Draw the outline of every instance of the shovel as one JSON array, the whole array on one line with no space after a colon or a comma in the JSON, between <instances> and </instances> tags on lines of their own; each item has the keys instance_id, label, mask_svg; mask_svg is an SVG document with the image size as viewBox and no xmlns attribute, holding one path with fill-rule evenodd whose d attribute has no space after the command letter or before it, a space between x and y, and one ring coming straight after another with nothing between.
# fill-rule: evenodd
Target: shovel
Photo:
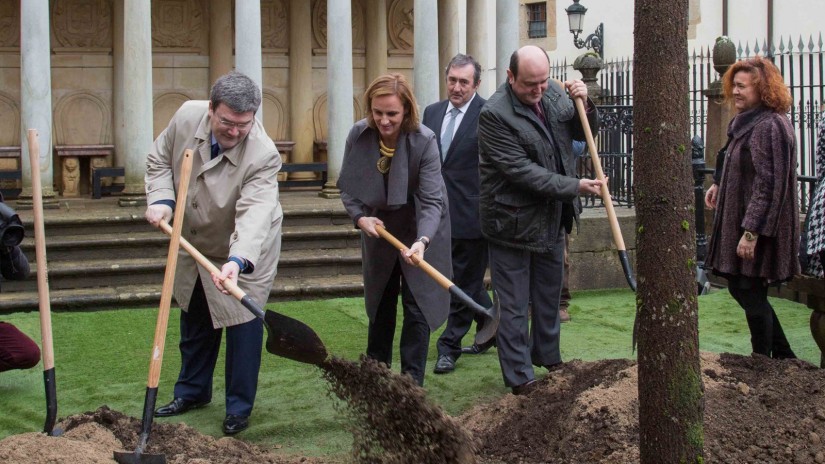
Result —
<instances>
[{"instance_id":1,"label":"shovel","mask_svg":"<svg viewBox=\"0 0 825 464\"><path fill-rule=\"evenodd\" d=\"M474 341L476 345L480 345L485 343L492 339L496 334L497 328L499 324L500 308L496 292L493 292L493 305L489 308L485 308L478 304L456 285L431 265L416 255L412 255L412 260L441 286L458 299L469 309L485 318L481 330L476 333ZM376 225L375 229L378 234L389 242L400 251L405 251L409 249L381 225Z\"/></svg>"},{"instance_id":2,"label":"shovel","mask_svg":"<svg viewBox=\"0 0 825 464\"><path fill-rule=\"evenodd\" d=\"M619 259L629 286L635 293L637 285L629 260L619 224L614 209L609 189L606 185L602 185L601 195L607 214L615 244L617 248ZM584 104L582 98L573 98L576 106L587 141L587 145L598 181L605 179L595 143L586 114ZM555 81L564 88L564 84L557 80Z\"/></svg>"},{"instance_id":3,"label":"shovel","mask_svg":"<svg viewBox=\"0 0 825 464\"><path fill-rule=\"evenodd\" d=\"M166 464L166 457L161 454L145 454L144 451L148 441L153 421L167 328L176 266L188 188L193 158L193 152L190 148L184 152L176 203L177 207L174 216L175 229L172 229L159 308L151 358L143 412L141 431L138 444L133 453L114 451L114 460L121 464Z\"/></svg>"},{"instance_id":4,"label":"shovel","mask_svg":"<svg viewBox=\"0 0 825 464\"><path fill-rule=\"evenodd\" d=\"M44 433L51 436L60 435L60 430L54 430L57 414L57 403L52 330L45 239L42 197L42 185L40 176L39 149L38 134L36 129L29 129L27 133L31 168L32 193L34 221L38 295L41 329L42 356L44 371L44 381L47 411L44 429Z\"/></svg>"},{"instance_id":5,"label":"shovel","mask_svg":"<svg viewBox=\"0 0 825 464\"><path fill-rule=\"evenodd\" d=\"M266 349L269 353L300 362L323 367L328 356L324 345L317 334L307 325L297 320L270 310L264 311L259 304L251 298L230 279L226 279L221 283L225 289L243 304L246 309L262 320L267 331ZM180 238L180 246L192 256L194 260L212 274L220 276L220 270L207 258L185 239ZM168 234L173 230L167 223L161 221L160 228Z\"/></svg>"}]
</instances>

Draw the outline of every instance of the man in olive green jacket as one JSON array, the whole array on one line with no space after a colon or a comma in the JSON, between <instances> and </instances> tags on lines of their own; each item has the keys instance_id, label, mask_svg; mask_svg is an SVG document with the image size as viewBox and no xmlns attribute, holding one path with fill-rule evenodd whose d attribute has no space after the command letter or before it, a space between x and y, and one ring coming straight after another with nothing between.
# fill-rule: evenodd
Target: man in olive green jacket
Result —
<instances>
[{"instance_id":1,"label":"man in olive green jacket","mask_svg":"<svg viewBox=\"0 0 825 464\"><path fill-rule=\"evenodd\" d=\"M225 434L234 434L247 428L256 393L263 337L263 323L224 290L221 282L227 278L238 284L251 298L262 303L267 301L280 255L282 214L276 176L282 164L280 155L255 114L261 103L261 92L257 85L245 75L233 72L218 79L212 89L210 101L192 101L184 103L157 139L148 157L145 181L148 206L145 217L153 225L172 219L184 150L191 149L195 151L182 232L183 237L221 269L221 276L211 275L182 250L179 254L174 285L174 295L181 308L181 369L174 391L174 400L156 410L156 416L173 416L211 402L212 377L219 350L223 327L227 328L226 377L226 418L223 425Z\"/></svg>"}]
</instances>

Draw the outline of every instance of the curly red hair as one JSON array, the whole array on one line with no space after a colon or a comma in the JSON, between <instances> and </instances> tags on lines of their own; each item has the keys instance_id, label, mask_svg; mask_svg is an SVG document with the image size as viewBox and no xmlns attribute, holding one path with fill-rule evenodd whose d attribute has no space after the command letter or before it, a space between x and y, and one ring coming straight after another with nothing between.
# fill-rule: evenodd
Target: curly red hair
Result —
<instances>
[{"instance_id":1,"label":"curly red hair","mask_svg":"<svg viewBox=\"0 0 825 464\"><path fill-rule=\"evenodd\" d=\"M763 57L755 57L738 61L727 70L722 78L723 90L726 102L732 103L733 99L734 77L738 72L748 72L752 77L752 82L759 93L762 105L778 113L785 113L789 111L792 104L792 99L788 88L784 82L783 78L778 69L771 61Z\"/></svg>"}]
</instances>

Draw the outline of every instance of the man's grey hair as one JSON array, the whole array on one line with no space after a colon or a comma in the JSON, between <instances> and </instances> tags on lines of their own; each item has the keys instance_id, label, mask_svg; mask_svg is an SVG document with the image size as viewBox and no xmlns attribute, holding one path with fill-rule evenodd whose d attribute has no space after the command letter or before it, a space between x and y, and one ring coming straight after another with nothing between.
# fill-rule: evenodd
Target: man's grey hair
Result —
<instances>
[{"instance_id":1,"label":"man's grey hair","mask_svg":"<svg viewBox=\"0 0 825 464\"><path fill-rule=\"evenodd\" d=\"M452 58L445 69L445 78L449 73L450 69L454 67L459 68L471 65L474 67L474 85L479 85L481 74L481 66L472 56L459 53Z\"/></svg>"},{"instance_id":2,"label":"man's grey hair","mask_svg":"<svg viewBox=\"0 0 825 464\"><path fill-rule=\"evenodd\" d=\"M217 79L212 88L210 98L213 110L217 108L219 104L224 104L236 113L256 112L259 108L262 100L260 88L253 80L244 74L236 71L232 71Z\"/></svg>"}]
</instances>

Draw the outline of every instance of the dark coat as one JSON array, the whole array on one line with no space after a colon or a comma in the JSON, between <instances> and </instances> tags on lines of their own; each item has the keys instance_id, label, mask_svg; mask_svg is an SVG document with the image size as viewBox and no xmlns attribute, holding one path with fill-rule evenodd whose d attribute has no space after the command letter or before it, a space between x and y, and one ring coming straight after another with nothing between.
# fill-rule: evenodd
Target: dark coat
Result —
<instances>
[{"instance_id":1,"label":"dark coat","mask_svg":"<svg viewBox=\"0 0 825 464\"><path fill-rule=\"evenodd\" d=\"M450 147L441 147L439 135L450 100L444 100L428 106L424 111L422 123L434 132L440 151L447 153L441 168L449 199L452 239L478 239L482 238L479 220L479 195L478 116L482 107L486 101L476 94L470 103L452 140Z\"/></svg>"},{"instance_id":2,"label":"dark coat","mask_svg":"<svg viewBox=\"0 0 825 464\"><path fill-rule=\"evenodd\" d=\"M770 282L779 282L791 279L800 269L797 252L800 234L796 182L795 135L787 116L760 107L739 114L730 123L728 133L730 140L723 165L712 234L710 238L706 264L715 274L726 277L741 276L762 278ZM745 229L758 234L754 260L743 260L737 256L736 249Z\"/></svg>"},{"instance_id":3,"label":"dark coat","mask_svg":"<svg viewBox=\"0 0 825 464\"><path fill-rule=\"evenodd\" d=\"M378 132L367 125L366 119L354 124L347 138L341 172L337 184L341 191L341 198L348 213L354 221L363 216L376 217L383 221L387 230L405 245L411 246L418 236L429 236L431 240L424 257L426 261L447 277L451 275L451 248L449 210L445 186L440 173L440 157L435 136L431 130L423 126L415 133L401 133L387 178L385 189L384 176L377 171L376 164L379 157ZM394 266L399 262L405 279L431 330L438 328L446 319L449 312L450 294L420 268L406 264L395 247L382 238L369 237L362 232L361 237L366 311L370 320L374 319L384 290Z\"/></svg>"},{"instance_id":4,"label":"dark coat","mask_svg":"<svg viewBox=\"0 0 825 464\"><path fill-rule=\"evenodd\" d=\"M479 122L480 170L481 181L480 200L481 227L484 237L492 243L535 252L547 252L551 250L562 222L569 233L573 220L578 218L577 198L579 181L576 177L576 160L572 150L572 140L585 140L584 131L573 102L559 85L551 81L542 98L542 103L546 124L539 120L532 109L522 104L512 92L509 83L505 82L487 102L481 112ZM595 109L586 114L593 134L598 130L598 115ZM563 165L563 175L559 169Z\"/></svg>"}]
</instances>

